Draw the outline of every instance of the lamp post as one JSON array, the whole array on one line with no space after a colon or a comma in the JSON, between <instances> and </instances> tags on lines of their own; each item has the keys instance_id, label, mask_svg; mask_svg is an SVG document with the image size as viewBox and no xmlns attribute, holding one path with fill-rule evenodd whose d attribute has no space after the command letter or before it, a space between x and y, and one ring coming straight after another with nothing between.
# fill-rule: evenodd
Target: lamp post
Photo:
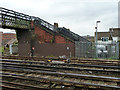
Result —
<instances>
[{"instance_id":1,"label":"lamp post","mask_svg":"<svg viewBox=\"0 0 120 90\"><path fill-rule=\"evenodd\" d=\"M97 35L98 27L98 23L100 23L100 21L96 21L96 28L95 26L96 32L96 58L98 58L98 54L97 43L98 45L97 39Z\"/></svg>"}]
</instances>

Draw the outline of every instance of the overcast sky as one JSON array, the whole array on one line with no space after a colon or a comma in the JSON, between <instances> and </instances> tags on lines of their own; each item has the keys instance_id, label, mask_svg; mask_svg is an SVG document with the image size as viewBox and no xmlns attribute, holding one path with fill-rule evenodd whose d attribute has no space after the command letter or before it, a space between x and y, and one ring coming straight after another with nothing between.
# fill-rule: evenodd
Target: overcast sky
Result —
<instances>
[{"instance_id":1,"label":"overcast sky","mask_svg":"<svg viewBox=\"0 0 120 90\"><path fill-rule=\"evenodd\" d=\"M96 22L98 20L102 22L100 23L99 24L98 32L99 31L108 31L110 27L111 28L117 28L118 26L118 1L120 0L0 0L0 7L2 7L16 11L33 16L39 17L44 20L52 24L56 21L59 25L59 27L64 27L68 28L72 31L82 36L87 35L94 35ZM10 32L12 31L6 30L4 28L4 32ZM3 31L1 28L0 31Z\"/></svg>"}]
</instances>

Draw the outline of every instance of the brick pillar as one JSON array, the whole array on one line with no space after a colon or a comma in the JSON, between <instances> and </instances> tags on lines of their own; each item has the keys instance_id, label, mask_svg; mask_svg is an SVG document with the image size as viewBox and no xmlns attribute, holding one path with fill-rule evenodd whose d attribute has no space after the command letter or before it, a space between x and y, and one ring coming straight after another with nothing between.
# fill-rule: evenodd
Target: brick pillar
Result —
<instances>
[{"instance_id":1,"label":"brick pillar","mask_svg":"<svg viewBox=\"0 0 120 90\"><path fill-rule=\"evenodd\" d=\"M31 32L30 30L16 30L17 37L18 41L18 54L21 56L30 56L31 52L31 35L32 37Z\"/></svg>"}]
</instances>

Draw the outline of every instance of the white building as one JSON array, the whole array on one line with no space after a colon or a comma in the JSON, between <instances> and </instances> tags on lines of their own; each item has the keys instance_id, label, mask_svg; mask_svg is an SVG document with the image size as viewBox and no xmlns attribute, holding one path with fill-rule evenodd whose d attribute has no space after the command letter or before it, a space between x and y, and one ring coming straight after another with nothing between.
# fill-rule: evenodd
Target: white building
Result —
<instances>
[{"instance_id":1,"label":"white building","mask_svg":"<svg viewBox=\"0 0 120 90\"><path fill-rule=\"evenodd\" d=\"M113 42L118 42L120 39L120 28L110 28L108 32L97 32L98 42L99 43L106 43L104 44L108 43L109 44ZM95 34L95 42L96 40L96 32Z\"/></svg>"},{"instance_id":2,"label":"white building","mask_svg":"<svg viewBox=\"0 0 120 90\"><path fill-rule=\"evenodd\" d=\"M98 36L97 41L98 39L97 43L97 47L98 53L97 51L98 55L100 55L104 54L108 57L109 55L109 57L113 56L118 57L119 53L118 55L119 51L119 44L116 42L120 41L120 28L110 28L108 32L97 32L97 38ZM96 31L95 33L95 43L96 41Z\"/></svg>"}]
</instances>

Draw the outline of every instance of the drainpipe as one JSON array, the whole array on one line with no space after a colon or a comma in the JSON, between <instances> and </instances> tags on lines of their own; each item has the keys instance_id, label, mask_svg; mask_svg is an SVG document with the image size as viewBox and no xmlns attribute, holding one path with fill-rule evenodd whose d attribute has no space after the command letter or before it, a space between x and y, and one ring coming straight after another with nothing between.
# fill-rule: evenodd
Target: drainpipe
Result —
<instances>
[{"instance_id":1,"label":"drainpipe","mask_svg":"<svg viewBox=\"0 0 120 90\"><path fill-rule=\"evenodd\" d=\"M10 44L9 48L10 46L10 53L12 56L13 51L12 50L12 45L14 44Z\"/></svg>"}]
</instances>

